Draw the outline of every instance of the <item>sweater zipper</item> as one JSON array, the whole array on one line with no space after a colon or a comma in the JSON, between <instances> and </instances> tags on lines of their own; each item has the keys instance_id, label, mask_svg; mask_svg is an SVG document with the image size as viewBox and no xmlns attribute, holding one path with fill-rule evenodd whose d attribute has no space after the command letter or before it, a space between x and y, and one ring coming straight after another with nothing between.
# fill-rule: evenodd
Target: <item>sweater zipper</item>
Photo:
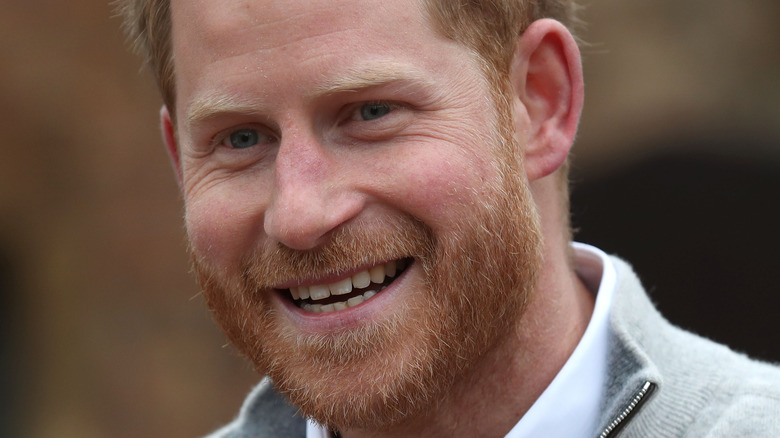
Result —
<instances>
[{"instance_id":1,"label":"sweater zipper","mask_svg":"<svg viewBox=\"0 0 780 438\"><path fill-rule=\"evenodd\" d=\"M646 381L623 411L615 418L599 436L599 438L607 438L617 434L626 424L630 419L643 404L647 400L649 395L652 394L656 387L655 383L648 381Z\"/></svg>"}]
</instances>

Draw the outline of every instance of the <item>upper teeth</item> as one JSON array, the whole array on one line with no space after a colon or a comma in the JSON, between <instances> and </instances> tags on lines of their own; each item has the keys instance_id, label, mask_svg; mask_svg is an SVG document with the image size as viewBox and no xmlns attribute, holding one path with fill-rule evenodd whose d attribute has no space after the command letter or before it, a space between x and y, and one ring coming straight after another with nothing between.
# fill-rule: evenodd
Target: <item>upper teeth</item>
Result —
<instances>
[{"instance_id":1,"label":"upper teeth","mask_svg":"<svg viewBox=\"0 0 780 438\"><path fill-rule=\"evenodd\" d=\"M391 261L381 265L376 266L356 273L350 277L328 284L324 284L294 287L290 287L290 292L294 300L307 299L316 300L322 300L333 295L343 295L351 293L353 289L361 289L369 287L373 283L378 285L384 282L386 277L391 278L395 276L398 270L403 268L401 265L403 261ZM343 306L339 303L334 303L334 310L339 310L359 304L363 301L354 299L344 301ZM324 306L326 311L331 309L329 306ZM304 306L305 309L310 306ZM367 299L374 295L370 295Z\"/></svg>"}]
</instances>

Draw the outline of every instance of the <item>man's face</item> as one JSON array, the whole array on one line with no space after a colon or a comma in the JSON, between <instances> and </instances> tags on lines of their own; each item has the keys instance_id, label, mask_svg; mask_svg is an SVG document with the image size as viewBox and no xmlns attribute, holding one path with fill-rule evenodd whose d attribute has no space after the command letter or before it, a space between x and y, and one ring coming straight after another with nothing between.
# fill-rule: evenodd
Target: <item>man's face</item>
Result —
<instances>
[{"instance_id":1,"label":"man's face","mask_svg":"<svg viewBox=\"0 0 780 438\"><path fill-rule=\"evenodd\" d=\"M481 356L513 333L538 268L539 239L531 201L518 158L519 148L500 118L476 58L465 48L438 35L427 22L421 6L415 0L393 1L353 0L290 2L219 0L208 2L172 1L177 97L176 119L188 232L198 273L208 303L227 335L304 413L335 428L384 427L423 412L445 398L452 383L475 366Z\"/></svg>"}]
</instances>

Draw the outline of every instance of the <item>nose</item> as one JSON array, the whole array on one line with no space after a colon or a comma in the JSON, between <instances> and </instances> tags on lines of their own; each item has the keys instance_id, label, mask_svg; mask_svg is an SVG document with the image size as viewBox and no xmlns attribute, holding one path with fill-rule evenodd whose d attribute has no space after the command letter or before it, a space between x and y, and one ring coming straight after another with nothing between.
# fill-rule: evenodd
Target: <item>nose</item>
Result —
<instances>
[{"instance_id":1,"label":"nose","mask_svg":"<svg viewBox=\"0 0 780 438\"><path fill-rule=\"evenodd\" d=\"M335 161L316 139L296 137L283 140L280 144L274 164L274 184L271 201L265 212L264 221L264 230L268 237L292 249L305 250L315 248L324 241L329 233L358 214L363 206L358 192L352 190L345 174L345 164Z\"/></svg>"}]
</instances>

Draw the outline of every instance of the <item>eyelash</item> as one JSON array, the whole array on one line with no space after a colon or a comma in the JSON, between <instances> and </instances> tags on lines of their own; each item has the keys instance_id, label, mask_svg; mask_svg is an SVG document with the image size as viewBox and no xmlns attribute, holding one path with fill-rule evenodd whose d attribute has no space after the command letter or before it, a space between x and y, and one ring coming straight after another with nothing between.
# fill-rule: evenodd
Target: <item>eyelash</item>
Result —
<instances>
[{"instance_id":1,"label":"eyelash","mask_svg":"<svg viewBox=\"0 0 780 438\"><path fill-rule=\"evenodd\" d=\"M242 126L236 127L223 131L212 137L210 144L215 148L223 146L232 150L240 151L246 149L250 149L253 147L239 148L233 147L227 143L230 141L231 136L242 131L254 131L258 137L258 145L261 144L276 140L276 135L267 133L267 129L262 129L256 126L248 125L246 126ZM264 139L271 140L264 143Z\"/></svg>"},{"instance_id":2,"label":"eyelash","mask_svg":"<svg viewBox=\"0 0 780 438\"><path fill-rule=\"evenodd\" d=\"M371 101L366 101L358 103L350 107L346 121L349 122L370 122L379 120L401 108L401 105L393 101L379 100L375 100ZM377 107L384 106L388 108L388 112L379 116L376 118L367 120L362 118L363 114L361 113L364 108L372 106Z\"/></svg>"}]
</instances>

